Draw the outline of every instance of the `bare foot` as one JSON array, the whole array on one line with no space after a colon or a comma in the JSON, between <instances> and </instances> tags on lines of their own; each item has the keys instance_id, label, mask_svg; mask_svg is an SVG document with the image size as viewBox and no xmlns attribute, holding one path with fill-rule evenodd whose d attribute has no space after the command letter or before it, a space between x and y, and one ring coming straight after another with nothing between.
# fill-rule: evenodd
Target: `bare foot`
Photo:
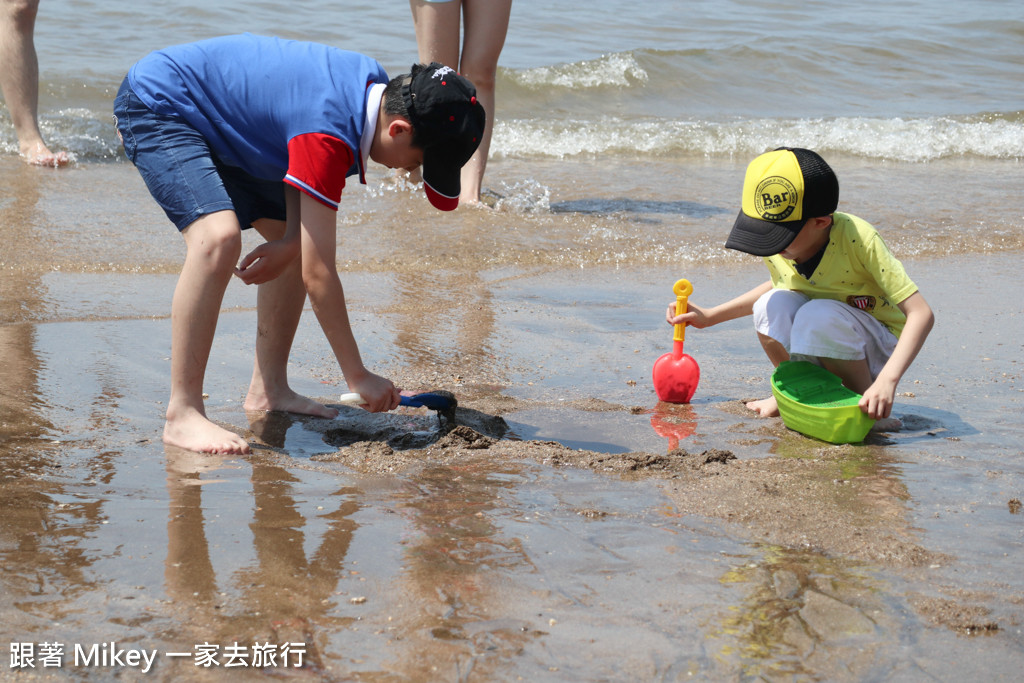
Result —
<instances>
[{"instance_id":1,"label":"bare foot","mask_svg":"<svg viewBox=\"0 0 1024 683\"><path fill-rule=\"evenodd\" d=\"M192 412L188 416L172 420L168 419L165 425L163 439L165 444L195 452L221 454L248 454L250 450L249 444L240 436L215 424L198 412Z\"/></svg>"},{"instance_id":2,"label":"bare foot","mask_svg":"<svg viewBox=\"0 0 1024 683\"><path fill-rule=\"evenodd\" d=\"M747 408L757 413L759 417L765 418L770 417L775 417L780 415L777 402L774 395L764 399L748 402L745 404Z\"/></svg>"},{"instance_id":3,"label":"bare foot","mask_svg":"<svg viewBox=\"0 0 1024 683\"><path fill-rule=\"evenodd\" d=\"M506 197L490 189L485 189L480 194L478 200L478 204L490 208L497 208L498 203ZM468 197L466 201L471 201Z\"/></svg>"},{"instance_id":4,"label":"bare foot","mask_svg":"<svg viewBox=\"0 0 1024 683\"><path fill-rule=\"evenodd\" d=\"M219 457L221 454L203 453L188 450L165 443L166 467L168 473L184 477L212 472L225 467L230 460L231 454L227 454L227 457ZM190 479L188 481L198 483L198 480Z\"/></svg>"},{"instance_id":5,"label":"bare foot","mask_svg":"<svg viewBox=\"0 0 1024 683\"><path fill-rule=\"evenodd\" d=\"M68 165L71 161L69 154L64 151L53 153L41 142L37 142L22 147L20 155L25 162L31 165L52 167L56 168Z\"/></svg>"},{"instance_id":6,"label":"bare foot","mask_svg":"<svg viewBox=\"0 0 1024 683\"><path fill-rule=\"evenodd\" d=\"M248 411L279 411L331 419L337 416L338 411L322 404L307 397L300 395L289 389L277 396L269 396L251 388L244 404L244 409Z\"/></svg>"}]
</instances>

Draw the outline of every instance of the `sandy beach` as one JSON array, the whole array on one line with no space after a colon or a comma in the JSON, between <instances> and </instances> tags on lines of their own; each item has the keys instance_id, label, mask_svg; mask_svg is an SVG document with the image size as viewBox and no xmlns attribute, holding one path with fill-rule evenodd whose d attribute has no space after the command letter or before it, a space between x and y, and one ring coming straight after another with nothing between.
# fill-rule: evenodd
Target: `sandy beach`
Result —
<instances>
[{"instance_id":1,"label":"sandy beach","mask_svg":"<svg viewBox=\"0 0 1024 683\"><path fill-rule=\"evenodd\" d=\"M207 378L210 415L254 445L250 457L204 456L164 447L160 440L169 366L169 304L183 247L125 164L83 165L54 174L3 157L0 178L11 190L0 206L6 239L0 266L0 490L4 632L11 643L8 674L23 680L519 680L972 680L1015 680L1024 664L1024 532L1021 406L1024 326L1019 250L988 246L968 254L927 252L905 261L939 321L896 397L903 431L870 435L863 444L834 446L788 431L779 419L756 419L742 403L768 394L768 369L745 320L687 335L687 350L701 365L701 381L691 405L659 404L650 383L651 365L672 343L661 316L678 276L694 282L694 300L728 298L765 278L760 264L727 254L708 237L673 243L688 261L658 250L691 224L728 223L738 161L701 167L704 180L677 199L642 191L659 164L621 190L636 202L609 214L560 179L556 164L532 168L541 188L557 187L560 204L515 185L496 210L462 209L447 218L425 213L421 195L377 175L367 188L354 188L339 219L339 258L353 322L366 364L410 390L447 389L460 401L453 423L421 408L374 415L343 405L336 420L246 412L241 407L251 370L256 295L238 281L229 287ZM291 373L294 388L332 404L347 387L309 310L300 326ZM494 164L496 178L521 175L510 162ZM138 650L135 666L103 652ZM924 244L912 224L898 244ZM20 643L33 645L34 666L25 666Z\"/></svg>"},{"instance_id":2,"label":"sandy beach","mask_svg":"<svg viewBox=\"0 0 1024 683\"><path fill-rule=\"evenodd\" d=\"M407 69L418 53L409 8L357 0L339 5L45 0L34 32L40 67L40 122L46 141L75 159L60 171L22 165L10 113L0 104L0 638L6 645L1 681L683 681L1018 681L1024 668L1024 401L1023 114L1020 101L1022 5L928 0L875 4L775 2L651 3L629 13L617 2L515 4L499 66L497 120L485 184L493 209L430 210L421 191L371 163L367 186L348 184L338 217L338 262L356 336L366 365L410 391L446 390L460 401L452 421L420 408L375 415L344 405L334 420L244 411L255 335L255 291L236 280L228 287L205 386L211 416L252 444L246 457L205 456L165 447L160 439L169 387L170 302L185 249L117 145L110 103L129 66L155 48L238 31L314 40L373 55L394 75ZM687 333L686 349L701 366L701 383L688 406L658 403L650 368L672 343L663 315L678 277L693 282L695 304L725 301L768 277L760 261L723 248L750 158L782 144L819 150L840 176L840 208L875 224L936 312L936 327L899 388L894 411L905 427L841 447L815 441L747 412L743 401L767 396L769 368L746 319ZM308 306L298 331L290 372L293 388L333 405L348 388Z\"/></svg>"}]
</instances>

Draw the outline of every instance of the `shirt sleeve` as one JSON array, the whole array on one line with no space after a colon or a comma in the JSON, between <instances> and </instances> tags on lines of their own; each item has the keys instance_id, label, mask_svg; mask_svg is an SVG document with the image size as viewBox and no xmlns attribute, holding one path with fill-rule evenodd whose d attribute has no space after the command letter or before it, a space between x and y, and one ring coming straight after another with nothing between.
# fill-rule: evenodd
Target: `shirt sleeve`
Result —
<instances>
[{"instance_id":1,"label":"shirt sleeve","mask_svg":"<svg viewBox=\"0 0 1024 683\"><path fill-rule=\"evenodd\" d=\"M890 251L881 236L876 233L866 246L865 264L873 274L879 287L892 304L897 305L916 292L917 288L914 282L908 276L902 264Z\"/></svg>"},{"instance_id":2,"label":"shirt sleeve","mask_svg":"<svg viewBox=\"0 0 1024 683\"><path fill-rule=\"evenodd\" d=\"M336 137L320 133L306 133L293 137L288 144L288 169L284 181L337 211L345 183L346 177L354 162L354 153L344 141Z\"/></svg>"}]
</instances>

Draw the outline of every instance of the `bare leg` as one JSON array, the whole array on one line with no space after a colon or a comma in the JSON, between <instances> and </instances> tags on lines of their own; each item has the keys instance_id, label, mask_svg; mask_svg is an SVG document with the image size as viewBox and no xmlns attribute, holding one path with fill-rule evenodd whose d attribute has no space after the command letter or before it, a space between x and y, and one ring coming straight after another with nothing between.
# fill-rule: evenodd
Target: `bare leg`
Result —
<instances>
[{"instance_id":1,"label":"bare leg","mask_svg":"<svg viewBox=\"0 0 1024 683\"><path fill-rule=\"evenodd\" d=\"M337 410L295 393L289 386L287 378L287 366L294 337L301 315L306 296L301 274L301 260L297 258L275 279L258 286L256 355L250 388L244 406L246 410L273 410L331 418L337 416ZM260 220L255 227L268 241L281 238L285 230L285 223L278 221Z\"/></svg>"},{"instance_id":2,"label":"bare leg","mask_svg":"<svg viewBox=\"0 0 1024 683\"><path fill-rule=\"evenodd\" d=\"M30 164L52 166L66 165L70 160L66 152L52 153L43 140L38 125L38 63L33 36L39 0L0 0L0 85L19 143L20 155Z\"/></svg>"},{"instance_id":3,"label":"bare leg","mask_svg":"<svg viewBox=\"0 0 1024 683\"><path fill-rule=\"evenodd\" d=\"M476 152L462 170L460 203L478 203L492 135L495 109L495 87L498 58L503 47L508 27L512 0L462 0L462 2L428 3L421 0L410 0L416 32L419 57L425 63L436 61L457 69L474 84L487 118L484 136ZM464 19L464 43L460 54L460 10Z\"/></svg>"},{"instance_id":4,"label":"bare leg","mask_svg":"<svg viewBox=\"0 0 1024 683\"><path fill-rule=\"evenodd\" d=\"M487 162L495 118L496 99L495 94L498 60L505 41L509 22L512 0L463 0L464 12L464 40L459 71L475 85L478 99L484 108L486 116L486 125L484 134L478 149L463 168L461 175L461 202L476 203L480 201L483 179Z\"/></svg>"},{"instance_id":5,"label":"bare leg","mask_svg":"<svg viewBox=\"0 0 1024 683\"><path fill-rule=\"evenodd\" d=\"M202 393L204 379L225 289L240 256L241 237L236 215L231 211L220 211L200 218L183 231L187 252L172 303L171 395L168 404L163 439L166 444L198 452L233 454L249 453L249 445L242 437L211 422L206 416Z\"/></svg>"},{"instance_id":6,"label":"bare leg","mask_svg":"<svg viewBox=\"0 0 1024 683\"><path fill-rule=\"evenodd\" d=\"M773 366L777 367L781 363L790 359L790 355L784 346L774 339L759 332L758 337L761 344ZM757 413L759 417L774 417L779 415L778 403L773 395L763 399L745 403L747 408Z\"/></svg>"},{"instance_id":7,"label":"bare leg","mask_svg":"<svg viewBox=\"0 0 1024 683\"><path fill-rule=\"evenodd\" d=\"M826 358L819 358L822 367L841 378L844 386L857 393L862 394L869 388L873 381L866 359L850 361Z\"/></svg>"},{"instance_id":8,"label":"bare leg","mask_svg":"<svg viewBox=\"0 0 1024 683\"><path fill-rule=\"evenodd\" d=\"M849 361L825 358L821 358L822 367L840 377L847 388L862 395L870 387L874 380L871 374L867 360L859 360ZM902 428L902 422L897 418L891 416L877 420L872 427L872 431L894 431Z\"/></svg>"},{"instance_id":9,"label":"bare leg","mask_svg":"<svg viewBox=\"0 0 1024 683\"><path fill-rule=\"evenodd\" d=\"M417 41L419 60L427 65L435 61L453 68L458 68L460 42L460 24L461 2L429 3L422 0L410 0Z\"/></svg>"},{"instance_id":10,"label":"bare leg","mask_svg":"<svg viewBox=\"0 0 1024 683\"><path fill-rule=\"evenodd\" d=\"M418 50L418 58L421 63L428 64L436 62L458 69L460 42L460 33L461 1L456 1L441 3L432 3L421 0L409 0L413 18ZM408 173L409 182L418 183L422 180L421 173L419 169Z\"/></svg>"}]
</instances>

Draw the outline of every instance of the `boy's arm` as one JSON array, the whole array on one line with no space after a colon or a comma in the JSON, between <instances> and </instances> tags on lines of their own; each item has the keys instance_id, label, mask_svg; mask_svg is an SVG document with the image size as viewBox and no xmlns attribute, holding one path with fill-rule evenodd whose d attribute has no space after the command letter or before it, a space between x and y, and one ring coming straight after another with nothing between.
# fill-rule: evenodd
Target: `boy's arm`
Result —
<instances>
[{"instance_id":1,"label":"boy's arm","mask_svg":"<svg viewBox=\"0 0 1024 683\"><path fill-rule=\"evenodd\" d=\"M752 314L753 305L761 296L773 288L770 280L725 303L707 309L688 302L688 312L676 317L675 312L676 306L675 302L670 304L666 313L666 320L670 325L685 324L699 329L707 327L740 317Z\"/></svg>"},{"instance_id":2,"label":"boy's arm","mask_svg":"<svg viewBox=\"0 0 1024 683\"><path fill-rule=\"evenodd\" d=\"M921 349L934 323L934 314L920 292L916 292L898 305L906 316L906 323L892 354L873 383L864 393L859 403L860 407L870 418L879 419L890 416L898 383Z\"/></svg>"},{"instance_id":3,"label":"boy's arm","mask_svg":"<svg viewBox=\"0 0 1024 683\"><path fill-rule=\"evenodd\" d=\"M304 193L300 193L299 202L302 279L314 312L337 359L350 389L362 395L371 412L389 411L399 406L400 392L390 381L371 372L363 365L357 344L351 329L343 290L336 266L336 212Z\"/></svg>"}]
</instances>

